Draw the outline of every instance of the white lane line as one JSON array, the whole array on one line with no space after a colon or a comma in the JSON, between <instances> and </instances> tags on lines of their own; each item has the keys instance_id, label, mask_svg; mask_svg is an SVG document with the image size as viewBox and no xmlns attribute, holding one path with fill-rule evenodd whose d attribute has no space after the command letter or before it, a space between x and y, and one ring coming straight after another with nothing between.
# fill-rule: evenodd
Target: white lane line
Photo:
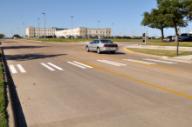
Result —
<instances>
[{"instance_id":1,"label":"white lane line","mask_svg":"<svg viewBox=\"0 0 192 127\"><path fill-rule=\"evenodd\" d=\"M83 66L75 63L73 62L68 61L67 63L73 65L82 69L86 69L87 68Z\"/></svg>"},{"instance_id":2,"label":"white lane line","mask_svg":"<svg viewBox=\"0 0 192 127\"><path fill-rule=\"evenodd\" d=\"M18 73L14 65L9 65L10 70L12 74L17 74Z\"/></svg>"},{"instance_id":3,"label":"white lane line","mask_svg":"<svg viewBox=\"0 0 192 127\"><path fill-rule=\"evenodd\" d=\"M42 63L40 64L46 68L51 71L55 71L56 70L44 63Z\"/></svg>"},{"instance_id":4,"label":"white lane line","mask_svg":"<svg viewBox=\"0 0 192 127\"><path fill-rule=\"evenodd\" d=\"M48 65L49 65L61 71L63 71L63 69L62 68L57 66L57 65L54 64L49 62Z\"/></svg>"},{"instance_id":5,"label":"white lane line","mask_svg":"<svg viewBox=\"0 0 192 127\"><path fill-rule=\"evenodd\" d=\"M99 62L108 64L120 67L121 66L126 66L126 64L121 63L107 60L96 60Z\"/></svg>"},{"instance_id":6,"label":"white lane line","mask_svg":"<svg viewBox=\"0 0 192 127\"><path fill-rule=\"evenodd\" d=\"M74 61L72 62L83 66L91 69L94 68L90 66L76 61Z\"/></svg>"},{"instance_id":7,"label":"white lane line","mask_svg":"<svg viewBox=\"0 0 192 127\"><path fill-rule=\"evenodd\" d=\"M17 63L17 67L21 73L26 73L26 71L23 67L22 65L18 64Z\"/></svg>"},{"instance_id":8,"label":"white lane line","mask_svg":"<svg viewBox=\"0 0 192 127\"><path fill-rule=\"evenodd\" d=\"M177 64L175 62L167 61L155 59L143 59L145 60L159 63L170 64Z\"/></svg>"},{"instance_id":9,"label":"white lane line","mask_svg":"<svg viewBox=\"0 0 192 127\"><path fill-rule=\"evenodd\" d=\"M162 58L165 60L176 62L182 63L191 64L192 62L178 59L170 58Z\"/></svg>"},{"instance_id":10,"label":"white lane line","mask_svg":"<svg viewBox=\"0 0 192 127\"><path fill-rule=\"evenodd\" d=\"M129 62L131 62L138 63L148 65L152 65L156 63L152 62L148 62L139 60L131 59L122 59Z\"/></svg>"}]
</instances>

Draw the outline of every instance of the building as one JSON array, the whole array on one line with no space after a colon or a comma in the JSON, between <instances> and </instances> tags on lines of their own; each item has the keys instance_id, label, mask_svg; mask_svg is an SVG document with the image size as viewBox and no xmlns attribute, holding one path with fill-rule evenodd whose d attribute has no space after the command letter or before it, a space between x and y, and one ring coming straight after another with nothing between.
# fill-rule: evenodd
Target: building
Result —
<instances>
[{"instance_id":1,"label":"building","mask_svg":"<svg viewBox=\"0 0 192 127\"><path fill-rule=\"evenodd\" d=\"M80 27L71 29L57 28L49 28L43 29L45 28L28 27L27 29L26 27L26 36L29 38L37 38L46 36L47 37L55 37L55 36L59 38L63 37L66 38L72 37L76 38L80 37L83 38L100 37L111 37L112 32L111 29L112 28L92 28Z\"/></svg>"},{"instance_id":2,"label":"building","mask_svg":"<svg viewBox=\"0 0 192 127\"><path fill-rule=\"evenodd\" d=\"M111 37L112 33L112 32L111 28L91 28L81 27L77 27L79 28L69 29L68 29L56 31L55 35L57 36L55 37L66 37L64 38L73 37L77 38L80 37L84 38L97 37Z\"/></svg>"},{"instance_id":3,"label":"building","mask_svg":"<svg viewBox=\"0 0 192 127\"><path fill-rule=\"evenodd\" d=\"M47 29L43 28L31 27L27 27L29 28L26 28L26 36L30 38L33 38L38 37L36 38L41 37L47 36L45 37L55 36L55 31L56 33L57 28L45 28Z\"/></svg>"}]
</instances>

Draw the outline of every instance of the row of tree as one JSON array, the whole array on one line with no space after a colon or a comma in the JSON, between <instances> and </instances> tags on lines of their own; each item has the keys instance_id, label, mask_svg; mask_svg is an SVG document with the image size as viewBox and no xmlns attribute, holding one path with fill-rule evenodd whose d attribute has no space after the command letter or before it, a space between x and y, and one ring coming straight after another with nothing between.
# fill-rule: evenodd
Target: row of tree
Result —
<instances>
[{"instance_id":1,"label":"row of tree","mask_svg":"<svg viewBox=\"0 0 192 127\"><path fill-rule=\"evenodd\" d=\"M178 33L178 28L181 27L186 27L191 20L192 22L192 0L157 0L157 8L151 10L151 12L146 12L144 13L144 17L142 23L142 25L147 26L151 28L155 28L160 30L161 32L161 38L164 39L164 29L167 28L174 28L175 30L176 39L178 42L179 31Z\"/></svg>"}]
</instances>

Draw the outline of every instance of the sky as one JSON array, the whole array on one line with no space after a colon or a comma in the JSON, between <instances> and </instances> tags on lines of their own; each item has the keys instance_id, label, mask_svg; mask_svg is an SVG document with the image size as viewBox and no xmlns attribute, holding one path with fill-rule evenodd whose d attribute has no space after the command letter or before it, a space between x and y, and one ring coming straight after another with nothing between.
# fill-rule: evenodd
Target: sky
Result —
<instances>
[{"instance_id":1,"label":"sky","mask_svg":"<svg viewBox=\"0 0 192 127\"><path fill-rule=\"evenodd\" d=\"M4 33L8 36L15 34L20 34L24 36L25 28L29 26L38 26L43 27L44 22L42 12L46 13L46 27L54 27L69 28L82 26L83 27L108 27L112 28L113 35L132 36L141 36L143 32L147 32L151 36L160 36L160 31L155 29L151 29L147 27L143 27L141 24L143 17L143 13L146 11L150 11L151 9L156 7L156 0L0 0L0 33ZM166 35L174 35L174 29L166 29L165 32ZM183 33L192 30L192 26L191 24L186 28L182 29ZM70 18L73 17L73 20Z\"/></svg>"}]
</instances>

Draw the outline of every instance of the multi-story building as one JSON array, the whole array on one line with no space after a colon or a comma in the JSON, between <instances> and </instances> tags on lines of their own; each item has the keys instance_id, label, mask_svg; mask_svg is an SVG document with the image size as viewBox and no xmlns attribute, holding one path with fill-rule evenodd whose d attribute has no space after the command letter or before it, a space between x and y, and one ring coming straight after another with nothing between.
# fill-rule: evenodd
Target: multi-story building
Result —
<instances>
[{"instance_id":1,"label":"multi-story building","mask_svg":"<svg viewBox=\"0 0 192 127\"><path fill-rule=\"evenodd\" d=\"M72 37L76 38L80 37L84 38L97 37L111 37L112 32L111 29L112 28L92 28L80 27L71 29L55 28L49 28L43 29L45 28L28 27L27 29L26 27L26 36L30 38L41 37L47 36L45 37L55 36L59 38L59 37L63 37L67 38Z\"/></svg>"},{"instance_id":2,"label":"multi-story building","mask_svg":"<svg viewBox=\"0 0 192 127\"><path fill-rule=\"evenodd\" d=\"M56 31L56 34L55 32L56 37L65 37L65 38L69 37L73 37L77 38L80 37L84 38L95 37L111 37L112 32L111 29L112 28L91 28L81 27L77 27L79 28L69 29L64 30Z\"/></svg>"},{"instance_id":3,"label":"multi-story building","mask_svg":"<svg viewBox=\"0 0 192 127\"><path fill-rule=\"evenodd\" d=\"M45 28L47 29L43 28L31 27L27 27L29 28L26 28L26 36L30 38L38 37L42 37L47 36L45 37L51 36L55 36L55 31L56 33L57 28Z\"/></svg>"}]
</instances>

